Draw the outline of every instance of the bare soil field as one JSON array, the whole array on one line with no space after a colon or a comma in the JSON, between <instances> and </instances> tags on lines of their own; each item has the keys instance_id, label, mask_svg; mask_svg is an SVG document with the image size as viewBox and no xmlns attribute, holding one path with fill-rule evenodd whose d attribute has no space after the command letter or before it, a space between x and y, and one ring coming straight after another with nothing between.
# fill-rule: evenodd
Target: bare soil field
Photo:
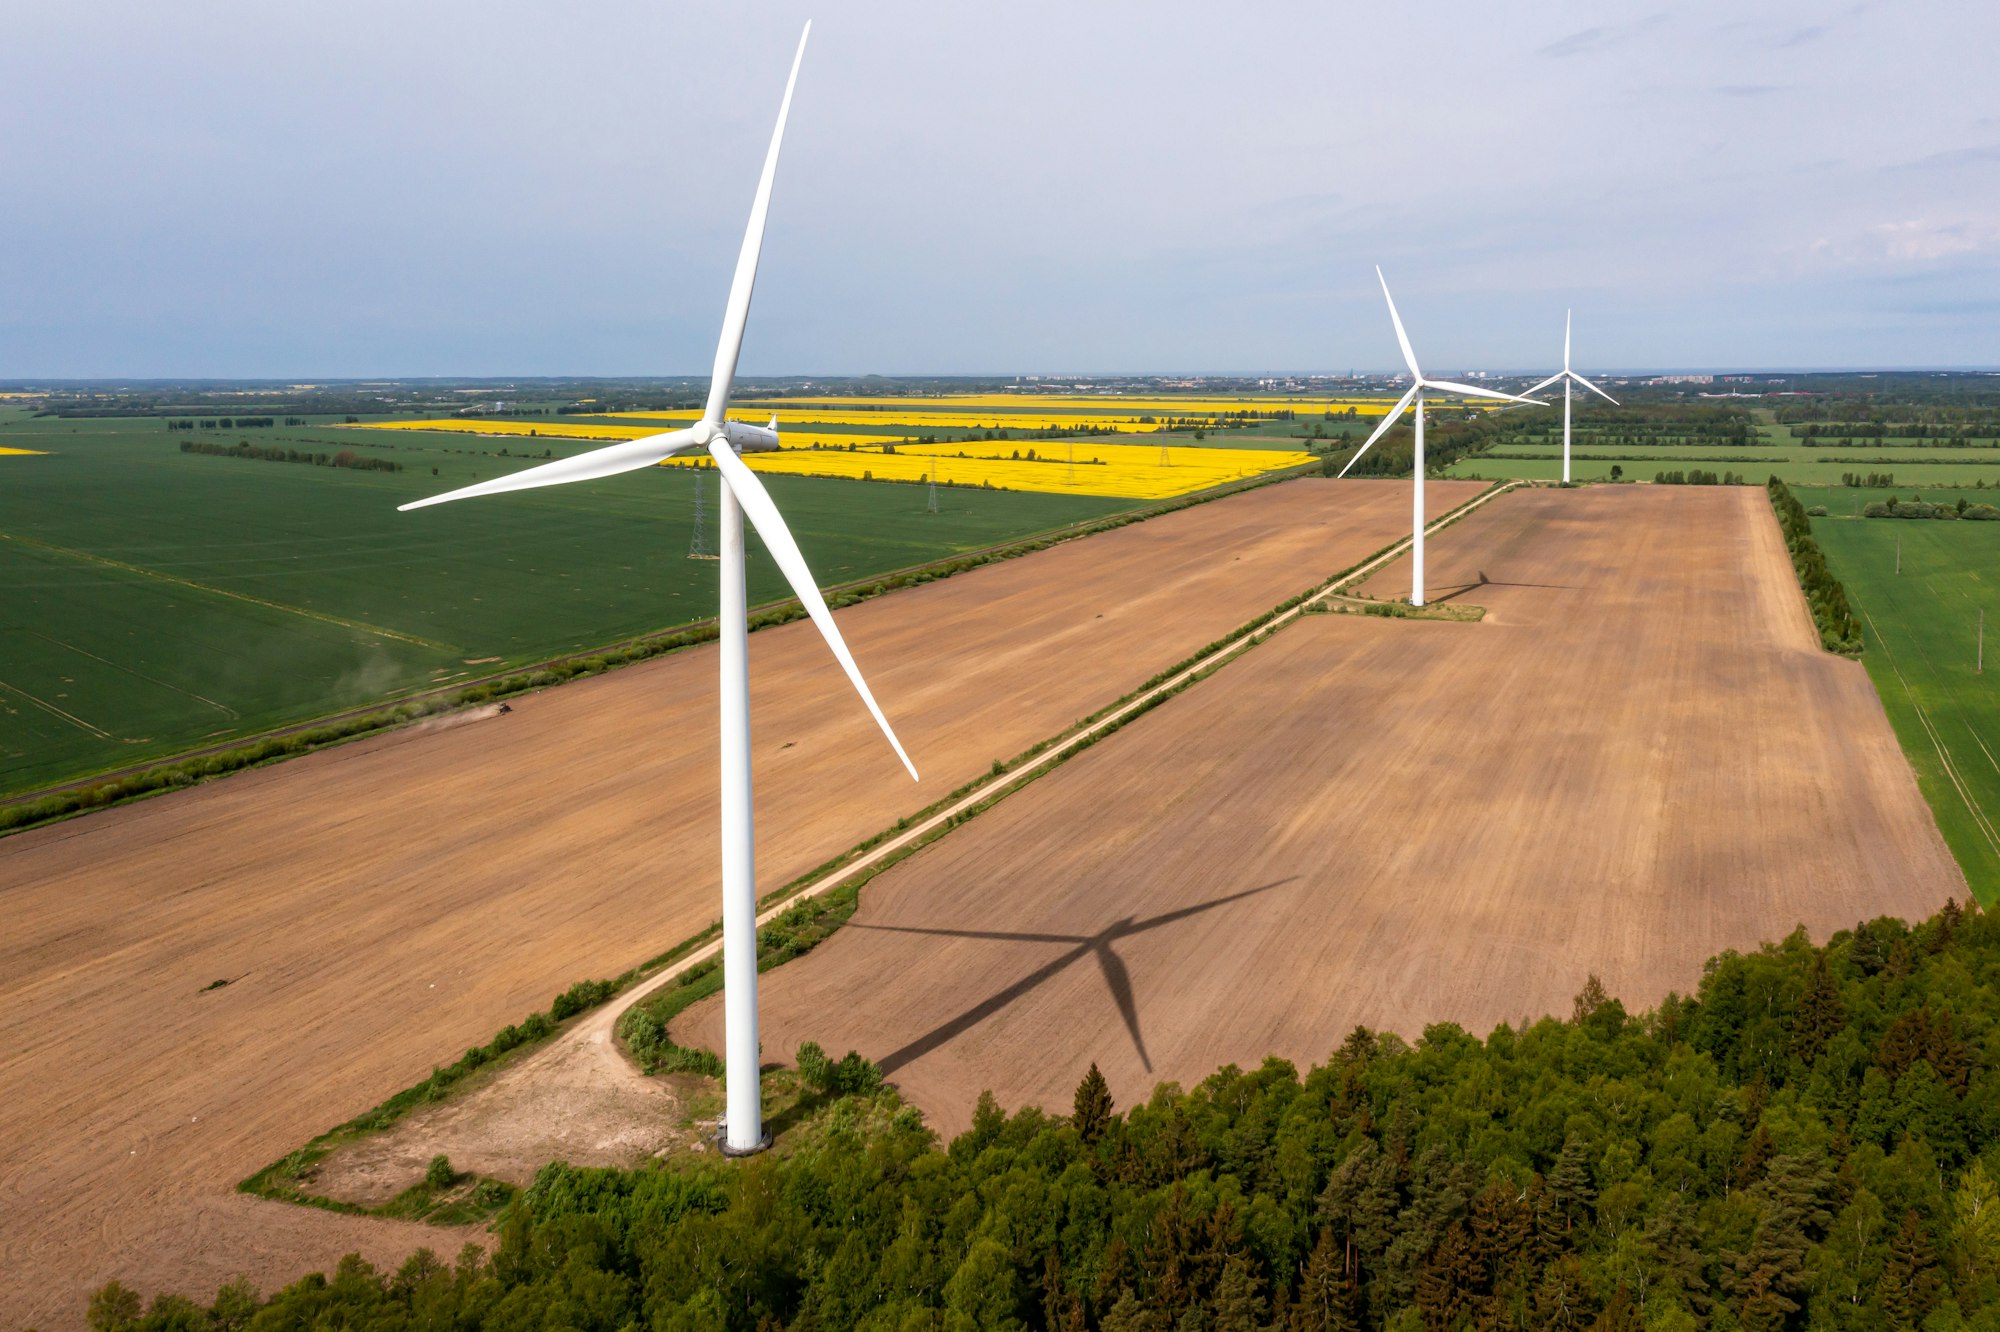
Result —
<instances>
[{"instance_id":1,"label":"bare soil field","mask_svg":"<svg viewBox=\"0 0 2000 1332\"><path fill-rule=\"evenodd\" d=\"M1431 596L1490 608L1481 624L1311 615L869 885L853 922L808 956L767 975L761 994L765 1050L787 1055L804 1039L870 1056L943 1132L962 1130L979 1091L1063 1111L1092 1060L1127 1105L1165 1079L1190 1084L1227 1063L1321 1062L1357 1023L1418 1038L1426 1024L1450 1020L1482 1036L1497 1023L1563 1013L1590 972L1634 1009L1695 986L1705 958L1807 927L1816 939L1875 914L1925 915L1965 889L1861 666L1820 651L1761 488L1606 487L1509 494L1430 539ZM682 1015L676 1038L720 1047L720 1007L711 1000ZM1386 599L1409 593L1406 558L1379 570L1361 590Z\"/></svg>"},{"instance_id":2,"label":"bare soil field","mask_svg":"<svg viewBox=\"0 0 2000 1332\"><path fill-rule=\"evenodd\" d=\"M376 738L0 841L0 1004L13 1020L0 1079L0 1327L80 1328L88 1291L110 1278L203 1296L238 1274L269 1288L354 1249L394 1262L421 1242L452 1252L467 1234L335 1215L236 1196L234 1182L539 1007L573 979L613 974L701 930L716 914L713 655L698 649L516 700L511 715ZM1395 539L1408 521L1406 483L1303 480L1272 486L862 604L839 613L844 633L926 779L910 784L807 623L757 633L751 651L761 884L773 889L1127 691L1214 638ZM1436 513L1472 497L1482 485L1441 483L1428 490Z\"/></svg>"}]
</instances>

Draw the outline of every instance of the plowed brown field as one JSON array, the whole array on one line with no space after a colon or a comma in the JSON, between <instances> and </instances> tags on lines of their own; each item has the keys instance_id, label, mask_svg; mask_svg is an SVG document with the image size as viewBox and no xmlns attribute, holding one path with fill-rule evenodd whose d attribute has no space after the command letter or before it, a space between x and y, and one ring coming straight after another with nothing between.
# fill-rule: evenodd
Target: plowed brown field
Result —
<instances>
[{"instance_id":1,"label":"plowed brown field","mask_svg":"<svg viewBox=\"0 0 2000 1332\"><path fill-rule=\"evenodd\" d=\"M237 1179L426 1073L582 976L611 974L700 930L716 913L713 655L700 649L522 699L511 716L379 738L0 841L0 1008L11 1020L0 1062L0 1327L78 1328L88 1290L108 1279L202 1295L239 1273L269 1287L353 1249L396 1260L420 1242L452 1250L464 1236L254 1201L231 1192ZM910 785L807 623L757 633L751 645L762 883L774 888L1132 688L1157 670L1399 536L1407 524L1407 484L1303 481L1265 488L843 610L842 629L923 772L923 786ZM1431 486L1436 512L1477 494L1475 482Z\"/></svg>"},{"instance_id":2,"label":"plowed brown field","mask_svg":"<svg viewBox=\"0 0 2000 1332\"><path fill-rule=\"evenodd\" d=\"M1483 624L1311 616L871 884L851 925L811 954L768 975L761 990L765 1049L786 1055L805 1039L871 1056L939 1128L962 1129L979 1090L1060 1110L1093 1059L1126 1105L1164 1079L1194 1082L1225 1063L1321 1062L1356 1023L1418 1036L1426 1023L1452 1020L1481 1035L1500 1022L1562 1012L1591 971L1633 1007L1694 986L1706 957L1807 927L1816 938L1877 913L1926 914L1965 890L1861 666L1820 651L1762 489L1619 487L1509 494L1429 541L1431 596L1490 607ZM680 1020L681 1036L720 1048L720 1008L708 1002ZM1399 560L1372 577L1372 595L1407 596L1408 563Z\"/></svg>"}]
</instances>

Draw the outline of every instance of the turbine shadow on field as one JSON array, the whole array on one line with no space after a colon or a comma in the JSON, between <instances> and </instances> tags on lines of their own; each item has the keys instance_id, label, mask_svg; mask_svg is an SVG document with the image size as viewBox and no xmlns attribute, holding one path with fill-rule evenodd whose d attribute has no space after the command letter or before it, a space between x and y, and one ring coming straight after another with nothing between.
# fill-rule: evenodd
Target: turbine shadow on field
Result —
<instances>
[{"instance_id":1,"label":"turbine shadow on field","mask_svg":"<svg viewBox=\"0 0 2000 1332\"><path fill-rule=\"evenodd\" d=\"M1117 940L1161 927L1282 886L1298 878L1294 875L1254 888L1137 921L1128 916L1089 936L1047 933L988 931L850 923L850 929L1017 942L1056 943L1073 945L1067 952L876 1062L887 1076L983 1022L1087 955L1094 955L1143 1065L1148 1073L1153 1070L1142 1034L1129 971L1112 946Z\"/></svg>"},{"instance_id":2,"label":"turbine shadow on field","mask_svg":"<svg viewBox=\"0 0 2000 1332\"><path fill-rule=\"evenodd\" d=\"M1555 590L1582 590L1576 585L1550 584L1496 580L1490 579L1482 569L1475 582L1455 586L1444 592L1430 596L1429 600L1434 603L1448 601L1485 587L1503 587L1536 588Z\"/></svg>"}]
</instances>

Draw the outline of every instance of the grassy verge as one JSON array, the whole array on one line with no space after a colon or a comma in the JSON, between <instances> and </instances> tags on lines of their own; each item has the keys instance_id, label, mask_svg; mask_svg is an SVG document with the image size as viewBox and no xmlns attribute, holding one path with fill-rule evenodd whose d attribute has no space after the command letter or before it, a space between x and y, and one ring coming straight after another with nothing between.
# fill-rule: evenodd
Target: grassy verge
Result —
<instances>
[{"instance_id":1,"label":"grassy verge","mask_svg":"<svg viewBox=\"0 0 2000 1332\"><path fill-rule=\"evenodd\" d=\"M428 1078L391 1096L375 1108L332 1129L237 1184L239 1192L346 1213L438 1220L442 1224L459 1224L499 1211L512 1195L511 1185L469 1176L430 1180L375 1208L334 1200L311 1191L314 1169L333 1149L389 1128L414 1109L439 1100L529 1049L544 1043L575 1018L606 1001L640 978L637 967L616 979L577 982L555 998L549 1010L531 1014L519 1024L509 1024L484 1045L472 1047L450 1065L435 1066Z\"/></svg>"},{"instance_id":2,"label":"grassy verge","mask_svg":"<svg viewBox=\"0 0 2000 1332\"><path fill-rule=\"evenodd\" d=\"M1478 622L1484 618L1485 608L1433 602L1417 608L1401 601L1387 602L1345 598L1329 598L1306 606L1305 614L1341 614L1403 619L1460 622Z\"/></svg>"}]
</instances>

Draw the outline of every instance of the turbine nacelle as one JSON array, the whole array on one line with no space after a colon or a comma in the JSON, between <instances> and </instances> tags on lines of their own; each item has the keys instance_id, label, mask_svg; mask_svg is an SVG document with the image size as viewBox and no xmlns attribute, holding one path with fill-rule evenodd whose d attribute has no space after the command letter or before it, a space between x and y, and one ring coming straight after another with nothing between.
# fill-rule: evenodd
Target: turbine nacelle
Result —
<instances>
[{"instance_id":1,"label":"turbine nacelle","mask_svg":"<svg viewBox=\"0 0 2000 1332\"><path fill-rule=\"evenodd\" d=\"M720 433L739 454L744 453L774 451L780 448L780 438L775 426L775 416L772 426L767 427L729 420L723 421ZM703 441L704 447L710 441Z\"/></svg>"},{"instance_id":2,"label":"turbine nacelle","mask_svg":"<svg viewBox=\"0 0 2000 1332\"><path fill-rule=\"evenodd\" d=\"M718 423L705 419L698 421L686 431L688 442L679 452L705 451L719 440L740 453L775 451L780 448L780 440L776 429L774 416L772 426L766 427L725 419Z\"/></svg>"}]
</instances>

